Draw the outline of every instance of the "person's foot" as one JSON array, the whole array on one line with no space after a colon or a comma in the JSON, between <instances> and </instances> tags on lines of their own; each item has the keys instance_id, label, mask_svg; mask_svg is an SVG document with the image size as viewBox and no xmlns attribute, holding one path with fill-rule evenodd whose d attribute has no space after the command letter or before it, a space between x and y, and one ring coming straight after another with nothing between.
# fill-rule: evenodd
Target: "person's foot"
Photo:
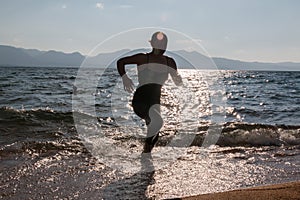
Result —
<instances>
[{"instance_id":1,"label":"person's foot","mask_svg":"<svg viewBox=\"0 0 300 200\"><path fill-rule=\"evenodd\" d=\"M144 147L143 153L150 153L158 140L159 136L159 134L157 134L154 136L146 139Z\"/></svg>"},{"instance_id":2,"label":"person's foot","mask_svg":"<svg viewBox=\"0 0 300 200\"><path fill-rule=\"evenodd\" d=\"M150 153L153 148L153 146L146 141L144 145L143 153Z\"/></svg>"}]
</instances>

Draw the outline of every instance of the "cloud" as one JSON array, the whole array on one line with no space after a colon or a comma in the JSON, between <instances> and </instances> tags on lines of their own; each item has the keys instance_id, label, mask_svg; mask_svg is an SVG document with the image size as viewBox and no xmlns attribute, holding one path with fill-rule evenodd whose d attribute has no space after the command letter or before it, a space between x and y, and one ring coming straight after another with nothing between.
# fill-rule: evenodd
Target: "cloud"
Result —
<instances>
[{"instance_id":1,"label":"cloud","mask_svg":"<svg viewBox=\"0 0 300 200\"><path fill-rule=\"evenodd\" d=\"M178 44L191 45L192 44L203 43L203 40L199 39L183 39L181 40L176 40L177 45Z\"/></svg>"},{"instance_id":2,"label":"cloud","mask_svg":"<svg viewBox=\"0 0 300 200\"><path fill-rule=\"evenodd\" d=\"M227 41L232 41L232 38L230 36L226 35L225 37L224 35L224 40Z\"/></svg>"},{"instance_id":3,"label":"cloud","mask_svg":"<svg viewBox=\"0 0 300 200\"><path fill-rule=\"evenodd\" d=\"M203 54L207 54L201 50L204 50L203 45L203 40L199 39L177 39L176 41L175 39L176 47L176 48L181 49L183 49L187 51L197 51L202 53Z\"/></svg>"},{"instance_id":4,"label":"cloud","mask_svg":"<svg viewBox=\"0 0 300 200\"><path fill-rule=\"evenodd\" d=\"M105 9L104 8L104 4L102 3L96 3L96 8L100 9L101 10Z\"/></svg>"},{"instance_id":5,"label":"cloud","mask_svg":"<svg viewBox=\"0 0 300 200\"><path fill-rule=\"evenodd\" d=\"M62 6L62 9L66 9L67 7L64 3Z\"/></svg>"},{"instance_id":6,"label":"cloud","mask_svg":"<svg viewBox=\"0 0 300 200\"><path fill-rule=\"evenodd\" d=\"M169 14L166 13L162 13L160 17L161 22L166 22L169 18Z\"/></svg>"},{"instance_id":7,"label":"cloud","mask_svg":"<svg viewBox=\"0 0 300 200\"><path fill-rule=\"evenodd\" d=\"M22 39L18 38L19 37L14 37L12 40L13 44L16 45L22 45L23 42Z\"/></svg>"},{"instance_id":8,"label":"cloud","mask_svg":"<svg viewBox=\"0 0 300 200\"><path fill-rule=\"evenodd\" d=\"M201 39L194 39L192 40L198 43L203 43L203 40Z\"/></svg>"},{"instance_id":9,"label":"cloud","mask_svg":"<svg viewBox=\"0 0 300 200\"><path fill-rule=\"evenodd\" d=\"M127 9L134 7L132 6L134 5L130 5L126 4L127 5L120 5L120 8Z\"/></svg>"},{"instance_id":10,"label":"cloud","mask_svg":"<svg viewBox=\"0 0 300 200\"><path fill-rule=\"evenodd\" d=\"M18 38L13 38L13 42L18 43L22 41Z\"/></svg>"}]
</instances>

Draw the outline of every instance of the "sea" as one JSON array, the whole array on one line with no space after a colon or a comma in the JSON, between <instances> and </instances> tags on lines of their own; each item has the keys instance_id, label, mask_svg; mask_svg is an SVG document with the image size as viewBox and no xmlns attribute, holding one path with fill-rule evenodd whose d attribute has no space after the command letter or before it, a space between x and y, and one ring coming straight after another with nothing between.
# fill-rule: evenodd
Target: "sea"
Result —
<instances>
[{"instance_id":1,"label":"sea","mask_svg":"<svg viewBox=\"0 0 300 200\"><path fill-rule=\"evenodd\" d=\"M161 101L161 114L164 121L159 140L151 155L142 153L146 129L145 123L135 115L131 106L132 94L124 92L121 79L116 69L59 67L0 67L0 198L5 199L168 199L186 196L218 192L249 187L296 181L300 181L300 71L232 71L179 69L183 81L183 86L176 86L170 78L163 87ZM137 86L136 72L133 67L128 74Z\"/></svg>"}]
</instances>

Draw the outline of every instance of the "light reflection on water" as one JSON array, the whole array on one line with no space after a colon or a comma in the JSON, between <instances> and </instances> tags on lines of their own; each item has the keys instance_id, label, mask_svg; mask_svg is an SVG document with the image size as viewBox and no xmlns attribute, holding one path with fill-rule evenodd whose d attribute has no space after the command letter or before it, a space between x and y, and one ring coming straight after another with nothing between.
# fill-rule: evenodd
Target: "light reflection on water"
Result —
<instances>
[{"instance_id":1,"label":"light reflection on water","mask_svg":"<svg viewBox=\"0 0 300 200\"><path fill-rule=\"evenodd\" d=\"M243 118L238 111L238 107L231 107L236 103L232 99L232 94L228 91L228 87L239 87L242 83L239 77L235 77L237 72L222 72L223 76L217 76L215 71L180 70L184 83L184 87L177 87L169 80L163 87L161 102L162 106L162 115L165 122L160 134L162 136L158 143L159 146L165 146L170 143L173 146L189 146L193 141L192 137L199 136L203 138L192 144L200 146L208 132L210 127L216 126L217 134L219 129L223 127L224 121L243 122ZM117 163L119 158L129 156L128 163L137 163L140 157L139 152L141 152L146 129L144 122L135 115L131 107L132 94L126 93L123 89L121 79L113 73L109 72L106 74L102 75L99 81L97 89L87 88L76 97L75 101L80 101L80 97L84 98L93 96L87 104L81 106L86 110L90 110L93 116L93 109L97 109L95 114L99 118L93 131L90 130L91 126L89 121L87 126L81 130L87 130L88 135L83 135L83 139L87 141L88 146L93 146L93 153L105 162ZM220 139L221 143L228 145L232 144L236 145L243 144L256 145L289 143L288 138L282 140L284 131L280 130L280 127L264 127L260 124L249 127L249 125L239 125ZM175 157L169 157L166 148L157 152L157 162L154 164L158 169L166 164L160 160L173 160L177 158L179 154L175 153ZM135 164L137 167L128 167L129 165L120 164L121 169L126 171L127 167L132 173L140 168L140 164ZM132 77L135 83L137 83L137 78L135 69L131 69L128 74ZM251 98L246 101L242 101L242 105L247 108L251 106ZM239 88L239 93L244 99L244 91ZM217 135L210 140L217 142L219 137ZM111 154L107 159L104 152L111 152ZM299 143L297 135L295 139L292 143ZM247 84L242 87L247 87L250 83L246 80ZM295 129L291 137L297 133ZM233 86L230 81L235 82ZM254 80L255 83L261 80ZM183 136L187 136L185 141ZM229 83L226 79L230 79ZM229 102L229 106L225 105Z\"/></svg>"},{"instance_id":2,"label":"light reflection on water","mask_svg":"<svg viewBox=\"0 0 300 200\"><path fill-rule=\"evenodd\" d=\"M300 179L299 126L289 129L288 125L299 125L299 77L296 73L236 72L224 72L221 79L217 78L212 71L200 71L197 76L193 71L181 71L187 87L178 88L168 81L164 87L162 101L162 112L165 122L158 145L153 151L154 173L141 174L139 170L145 167L146 162L141 162L142 138L145 134L145 124L133 113L130 103L132 96L124 92L121 84L116 84L120 80L115 71L110 71L102 77L97 88L80 88L74 98L87 112L77 112L81 119L82 126L81 137L86 140L86 147L95 148L95 156L105 164L115 159L117 166L108 169L101 163L95 164L87 158L86 152L76 134L67 129L58 130L64 124L71 120L71 114L56 112L70 110L72 84L74 79L67 69L55 69L57 74L51 69L13 69L3 71L2 76L16 70L20 76L14 75L2 77L1 87L1 104L20 108L23 103L25 108L21 110L7 109L0 110L9 120L15 120L21 124L17 127L15 121L11 121L13 125L11 132L6 132L7 137L16 137L11 141L18 141L2 148L1 159L7 159L7 162L1 162L1 167L7 165L8 176L3 169L1 175L6 184L0 189L17 193L17 198L21 198L26 189L36 194L56 195L53 191L70 198L80 197L94 199L99 197L116 198L124 195L132 200L147 196L159 199L228 190L242 187L291 181ZM211 117L212 111L219 109L220 114L226 111L226 122L234 122L224 125L224 130L217 146L205 149L200 147L202 143L201 137L207 133L207 125L217 121ZM179 132L194 132L200 141L193 141L196 146L183 148L166 146L170 139ZM226 89L224 101L228 103L226 108L221 107L210 97L219 92L217 89L209 90L209 81L224 83ZM101 75L101 70L87 70L87 77L79 77L87 86L91 74ZM10 168L26 161L22 168ZM38 109L42 105L49 106L50 110ZM32 78L27 74L27 70L36 76ZM85 97L93 97L88 101L84 101ZM64 134L76 139L64 138ZM20 131L14 136L16 128ZM112 110L110 98L113 98ZM182 102L187 102L186 108ZM112 149L118 147L118 152ZM34 194L28 194L29 199ZM27 138L34 140L28 142ZM7 129L2 127L2 132ZM48 71L48 75L42 75ZM24 128L24 122L28 129ZM273 124L285 124L281 126ZM93 108L96 112L94 117ZM22 143L23 138L26 142Z\"/></svg>"},{"instance_id":3,"label":"light reflection on water","mask_svg":"<svg viewBox=\"0 0 300 200\"><path fill-rule=\"evenodd\" d=\"M141 149L146 128L144 122L135 115L131 106L132 95L125 92L120 78L102 75L99 81L99 88L84 88L94 84L90 84L96 80L90 80L88 75L84 75L89 78L81 81L84 89L85 93L79 93L74 99L76 105L85 110L85 112L92 116L96 115L101 123L96 122L96 125L92 131L90 122L96 120L87 120L87 125L80 117L76 123L78 130L82 130L81 136L86 142L86 146L90 147L92 154L102 161L117 169L133 173L139 171L142 165L139 162ZM153 164L156 168L160 168L171 162L184 152L180 149L172 148L175 146L188 147L193 142L195 135L198 131L199 126L205 126L209 129L201 134L207 135L208 140L204 141L206 145L215 144L221 131L221 127L216 127L223 124L225 117L225 105L226 101L224 88L222 84L222 78L218 77L214 71L180 70L184 86L177 87L169 80L163 87L161 101L162 116L164 120L164 125L160 133L161 139L158 143L159 145L170 146L170 148L164 148L153 154ZM137 83L136 71L133 69L128 73L135 83ZM210 124L214 124L214 128L210 131ZM103 122L107 124L107 128L103 128ZM91 91L95 97L90 96ZM106 84L105 89L100 89ZM95 108L94 104L99 105ZM109 84L115 82L115 84Z\"/></svg>"},{"instance_id":4,"label":"light reflection on water","mask_svg":"<svg viewBox=\"0 0 300 200\"><path fill-rule=\"evenodd\" d=\"M181 148L174 146L166 146L178 132L182 132L205 136L209 125L216 124L222 124L226 121L241 122L245 119L235 105L233 94L235 89L228 93L228 87L238 87L238 83L227 83L224 90L220 87L214 87L215 82L221 85L226 83L226 77L235 76L235 72L226 72L223 78L216 76L214 71L182 71L185 87L178 88L169 80L163 88L162 97L162 114L165 122L158 145L152 152L152 163L155 171L152 178L156 181L147 187L147 195L158 199L222 191L250 186L294 180L294 174L299 174L299 162L294 161L290 162L288 156L276 157L279 150L286 156L286 147L274 148L272 144L278 145L290 142L288 137L295 137L291 144L298 142L297 129L291 131L292 134L284 139L284 135L287 130L283 130L279 127L270 127L261 125L233 124L225 125L229 132L222 133L221 144L230 146L228 147L215 146L210 149L199 147L189 147ZM93 147L94 155L105 164L109 164L112 168L122 171L129 180L142 170L144 163L140 161L143 143L142 139L145 134L145 124L134 114L130 104L132 95L124 92L121 82L115 76L116 85L104 89L100 89L100 93L96 93L96 104L102 105L96 108L97 115L100 119L98 125L90 136L86 136ZM241 109L251 108L251 97L244 100ZM246 145L271 145L264 148L250 147ZM224 102L212 99L216 95L221 95ZM107 186L112 192L120 184ZM291 149L294 154L293 159L298 156L299 150ZM246 98L244 91L239 88L241 98ZM99 130L107 137L103 138L99 137ZM130 75L136 79L135 73L133 69ZM198 142L196 140L196 145L201 146L203 139ZM106 111L112 105L112 114ZM229 106L225 105L229 97ZM126 190L127 186L124 186L122 190ZM109 81L104 77L104 82ZM256 105L258 111L260 105ZM241 144L246 146L237 147ZM249 96L254 94L248 92ZM108 101L111 97L113 101ZM180 143L180 137L177 142Z\"/></svg>"},{"instance_id":5,"label":"light reflection on water","mask_svg":"<svg viewBox=\"0 0 300 200\"><path fill-rule=\"evenodd\" d=\"M291 153L294 155L294 150L287 151L283 148L281 149L265 147L261 148L246 148L248 147L224 148L216 147L209 150L204 150L198 147L189 147L187 153L168 166L155 172L154 177L156 181L154 185L151 185L148 189L149 196L155 196L159 199L171 198L201 194L218 192L261 185L288 182L295 180L299 180L299 170L300 162L294 160L299 158L299 149L294 158L282 156L281 158L281 153L288 155ZM207 151L207 154L202 152Z\"/></svg>"}]
</instances>

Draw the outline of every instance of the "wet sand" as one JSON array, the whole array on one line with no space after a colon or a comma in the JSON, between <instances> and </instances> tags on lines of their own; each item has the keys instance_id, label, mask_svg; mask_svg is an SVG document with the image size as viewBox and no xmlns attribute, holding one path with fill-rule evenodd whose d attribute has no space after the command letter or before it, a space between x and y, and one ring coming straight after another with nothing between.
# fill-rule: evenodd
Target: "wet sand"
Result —
<instances>
[{"instance_id":1,"label":"wet sand","mask_svg":"<svg viewBox=\"0 0 300 200\"><path fill-rule=\"evenodd\" d=\"M211 194L207 194L189 197L181 198L183 200L242 200L246 199L265 200L296 200L300 199L300 181L296 182L294 182L272 185L264 186L249 188L230 191Z\"/></svg>"},{"instance_id":2,"label":"wet sand","mask_svg":"<svg viewBox=\"0 0 300 200\"><path fill-rule=\"evenodd\" d=\"M183 157L167 167L148 172L140 172L130 175L121 173L108 167L101 163L86 151L84 147L80 144L69 149L54 149L50 151L42 152L34 154L27 153L5 154L0 152L0 199L18 200L21 199L138 199L169 199L173 198L189 200L200 199L219 200L226 199L228 200L243 199L300 199L300 182L298 178L298 171L291 170L296 181L283 184L268 186L263 186L245 189L230 190L236 188L240 188L240 182L234 182L234 178L244 184L244 179L252 180L252 184L267 183L271 180L260 179L256 176L263 176L263 172L269 172L262 168L256 168L249 171L244 171L243 169L250 168L252 164L243 163L243 168L237 162L231 163L226 161L222 165L221 160L216 160L215 157L209 158L202 157L201 162L198 160L188 160L189 157ZM289 178L287 171L276 174L276 168L271 168L270 176L274 182L284 182L282 173ZM221 193L213 193L217 191L229 191ZM234 168L235 176L230 172ZM148 166L152 163L142 162ZM243 179L236 172L240 172ZM222 173L222 179L214 177L219 177ZM203 195L191 196L202 193ZM211 166L209 171L207 166ZM209 192L213 194L203 194Z\"/></svg>"}]
</instances>

